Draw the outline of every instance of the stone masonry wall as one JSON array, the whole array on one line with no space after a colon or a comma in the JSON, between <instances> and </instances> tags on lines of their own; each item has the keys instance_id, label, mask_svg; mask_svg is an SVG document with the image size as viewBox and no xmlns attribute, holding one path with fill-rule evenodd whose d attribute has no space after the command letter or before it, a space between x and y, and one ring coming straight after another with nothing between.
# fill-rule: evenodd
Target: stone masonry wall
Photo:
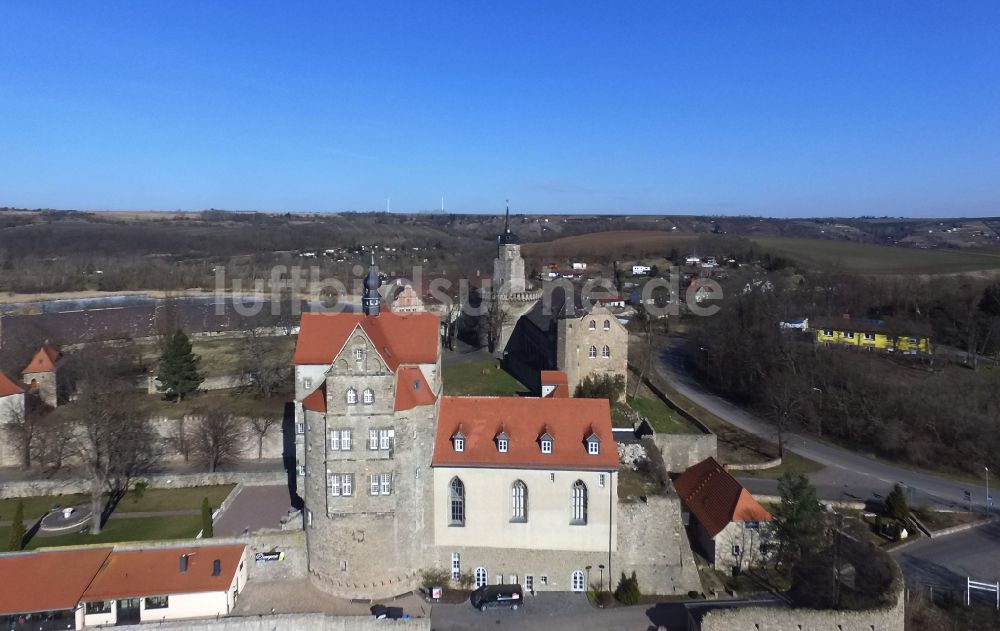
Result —
<instances>
[{"instance_id":1,"label":"stone masonry wall","mask_svg":"<svg viewBox=\"0 0 1000 631\"><path fill-rule=\"evenodd\" d=\"M695 562L682 524L680 499L675 495L666 496L649 496L646 501L618 502L618 551L615 555L614 572L618 578L622 570L628 573L635 570L642 593L669 594L685 594L689 591L702 589Z\"/></svg>"},{"instance_id":2,"label":"stone masonry wall","mask_svg":"<svg viewBox=\"0 0 1000 631\"><path fill-rule=\"evenodd\" d=\"M708 458L717 456L717 437L713 434L658 434L653 437L655 443L661 452L668 471L672 473L682 472L691 466Z\"/></svg>"},{"instance_id":3,"label":"stone masonry wall","mask_svg":"<svg viewBox=\"0 0 1000 631\"><path fill-rule=\"evenodd\" d=\"M148 478L151 488L184 488L200 486L243 483L247 485L263 485L286 484L288 475L283 471L255 472L234 472L153 475ZM0 499L77 493L87 493L90 489L88 480L81 478L72 479L47 479L4 482L0 487Z\"/></svg>"},{"instance_id":4,"label":"stone masonry wall","mask_svg":"<svg viewBox=\"0 0 1000 631\"><path fill-rule=\"evenodd\" d=\"M558 320L557 360L559 369L566 372L571 396L575 393L577 386L588 376L616 375L627 376L628 344L628 332L615 316L602 306L594 306L590 313L580 318L567 318ZM605 345L610 346L610 358L604 358L602 352ZM590 346L596 347L596 358L589 357ZM604 330L604 321L609 322L609 330ZM592 331L589 325L592 320L596 325Z\"/></svg>"},{"instance_id":5,"label":"stone masonry wall","mask_svg":"<svg viewBox=\"0 0 1000 631\"><path fill-rule=\"evenodd\" d=\"M848 611L765 608L745 608L708 612L700 624L700 631L904 631L904 600L901 592L894 607L882 610ZM697 627L692 627L693 631L697 631Z\"/></svg>"},{"instance_id":6,"label":"stone masonry wall","mask_svg":"<svg viewBox=\"0 0 1000 631\"><path fill-rule=\"evenodd\" d=\"M124 631L145 631L154 625L156 630L168 631L359 631L431 631L431 622L429 618L418 618L406 620L377 620L372 616L328 616L321 614L292 614L288 615L240 617L226 617L218 619L206 619L160 623L153 625L148 624L121 626L114 627Z\"/></svg>"}]
</instances>

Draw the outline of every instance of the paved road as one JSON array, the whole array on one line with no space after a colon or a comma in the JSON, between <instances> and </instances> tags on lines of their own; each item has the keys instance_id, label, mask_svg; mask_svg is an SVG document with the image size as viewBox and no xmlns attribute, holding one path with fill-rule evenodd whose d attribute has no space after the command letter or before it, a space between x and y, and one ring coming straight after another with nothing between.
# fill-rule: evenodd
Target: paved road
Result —
<instances>
[{"instance_id":1,"label":"paved road","mask_svg":"<svg viewBox=\"0 0 1000 631\"><path fill-rule=\"evenodd\" d=\"M808 436L785 432L784 437L785 448L822 464L825 468L809 477L824 499L865 501L881 499L896 482L906 486L912 505L964 508L964 491L971 491L973 505L985 506L985 487L890 465L863 454L859 454L820 441ZM681 340L674 339L661 354L656 365L657 372L666 379L682 394L732 425L773 442L777 442L777 433L774 426L729 401L705 391L686 369ZM751 492L763 492L773 494L776 490L776 482L761 480L745 480Z\"/></svg>"},{"instance_id":2,"label":"paved road","mask_svg":"<svg viewBox=\"0 0 1000 631\"><path fill-rule=\"evenodd\" d=\"M967 531L933 539L922 539L891 553L903 570L910 589L925 589L931 587L936 591L961 592L965 590L966 578L986 582L1000 582L1000 520Z\"/></svg>"}]
</instances>

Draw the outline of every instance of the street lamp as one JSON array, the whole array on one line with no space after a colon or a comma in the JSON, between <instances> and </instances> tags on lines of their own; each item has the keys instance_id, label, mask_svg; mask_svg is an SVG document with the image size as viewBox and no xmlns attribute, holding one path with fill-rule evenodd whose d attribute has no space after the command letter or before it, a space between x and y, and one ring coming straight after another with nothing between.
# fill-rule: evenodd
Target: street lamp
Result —
<instances>
[{"instance_id":1,"label":"street lamp","mask_svg":"<svg viewBox=\"0 0 1000 631\"><path fill-rule=\"evenodd\" d=\"M983 467L986 472L986 504L987 512L991 514L991 505L989 487L989 467Z\"/></svg>"},{"instance_id":2,"label":"street lamp","mask_svg":"<svg viewBox=\"0 0 1000 631\"><path fill-rule=\"evenodd\" d=\"M589 590L591 586L589 574L592 568L592 566L590 565L585 566L586 574L587 587Z\"/></svg>"},{"instance_id":3,"label":"street lamp","mask_svg":"<svg viewBox=\"0 0 1000 631\"><path fill-rule=\"evenodd\" d=\"M601 576L600 583L600 591L603 591L603 572L605 568L605 564L599 564L599 568L601 573L600 576Z\"/></svg>"}]
</instances>

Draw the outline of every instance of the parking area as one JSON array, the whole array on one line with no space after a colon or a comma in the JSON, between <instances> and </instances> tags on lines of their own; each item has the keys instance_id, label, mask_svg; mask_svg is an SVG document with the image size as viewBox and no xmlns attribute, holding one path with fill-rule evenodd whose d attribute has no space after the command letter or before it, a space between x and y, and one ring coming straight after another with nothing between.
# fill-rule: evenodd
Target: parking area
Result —
<instances>
[{"instance_id":1,"label":"parking area","mask_svg":"<svg viewBox=\"0 0 1000 631\"><path fill-rule=\"evenodd\" d=\"M214 521L214 531L217 536L239 536L246 530L253 532L263 529L279 529L281 519L286 516L291 507L291 499L287 485L269 485L265 486L243 486L226 509Z\"/></svg>"},{"instance_id":2,"label":"parking area","mask_svg":"<svg viewBox=\"0 0 1000 631\"><path fill-rule=\"evenodd\" d=\"M369 615L371 604L352 601L331 596L312 585L308 579L295 580L265 581L251 580L240 595L233 615L244 616L264 616L273 614L306 613L318 612L330 615ZM430 614L431 606L418 596L411 594L394 600L378 602L389 606L401 607L404 612L414 617L425 617Z\"/></svg>"}]
</instances>

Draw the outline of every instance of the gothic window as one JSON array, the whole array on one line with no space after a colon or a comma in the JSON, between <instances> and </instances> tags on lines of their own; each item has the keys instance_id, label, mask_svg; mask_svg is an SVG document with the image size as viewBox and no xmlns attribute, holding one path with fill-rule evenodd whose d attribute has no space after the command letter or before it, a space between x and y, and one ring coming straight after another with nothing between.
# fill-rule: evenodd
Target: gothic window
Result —
<instances>
[{"instance_id":1,"label":"gothic window","mask_svg":"<svg viewBox=\"0 0 1000 631\"><path fill-rule=\"evenodd\" d=\"M607 345L605 345L602 350L602 356L605 360L610 358L610 347Z\"/></svg>"},{"instance_id":2,"label":"gothic window","mask_svg":"<svg viewBox=\"0 0 1000 631\"><path fill-rule=\"evenodd\" d=\"M571 587L572 591L577 592L583 592L585 589L585 575L583 571L577 570L572 573L571 578Z\"/></svg>"},{"instance_id":3,"label":"gothic window","mask_svg":"<svg viewBox=\"0 0 1000 631\"><path fill-rule=\"evenodd\" d=\"M592 345L591 345L588 352L588 358L593 359L597 357L597 350L596 346Z\"/></svg>"},{"instance_id":4,"label":"gothic window","mask_svg":"<svg viewBox=\"0 0 1000 631\"><path fill-rule=\"evenodd\" d=\"M512 514L511 521L520 522L527 522L527 488L525 483L520 480L516 480L511 488Z\"/></svg>"},{"instance_id":5,"label":"gothic window","mask_svg":"<svg viewBox=\"0 0 1000 631\"><path fill-rule=\"evenodd\" d=\"M474 572L475 582L475 587L478 588L488 585L488 575L487 570L483 567L477 567Z\"/></svg>"},{"instance_id":6,"label":"gothic window","mask_svg":"<svg viewBox=\"0 0 1000 631\"><path fill-rule=\"evenodd\" d=\"M587 489L582 480L577 480L572 487L572 513L571 524L578 525L585 525L587 522Z\"/></svg>"},{"instance_id":7,"label":"gothic window","mask_svg":"<svg viewBox=\"0 0 1000 631\"><path fill-rule=\"evenodd\" d=\"M605 331L609 331L610 329L610 320L605 320L603 324L603 328Z\"/></svg>"},{"instance_id":8,"label":"gothic window","mask_svg":"<svg viewBox=\"0 0 1000 631\"><path fill-rule=\"evenodd\" d=\"M349 388L346 395L347 405L353 405L357 404L358 399L356 390L352 388Z\"/></svg>"},{"instance_id":9,"label":"gothic window","mask_svg":"<svg viewBox=\"0 0 1000 631\"><path fill-rule=\"evenodd\" d=\"M464 526L465 522L465 488L463 483L457 476L451 480L450 487L449 501L450 517L450 525L455 526ZM478 569L477 571L477 584L478 582Z\"/></svg>"},{"instance_id":10,"label":"gothic window","mask_svg":"<svg viewBox=\"0 0 1000 631\"><path fill-rule=\"evenodd\" d=\"M589 330L595 330L596 328L596 323L594 320L590 320L589 323Z\"/></svg>"}]
</instances>

